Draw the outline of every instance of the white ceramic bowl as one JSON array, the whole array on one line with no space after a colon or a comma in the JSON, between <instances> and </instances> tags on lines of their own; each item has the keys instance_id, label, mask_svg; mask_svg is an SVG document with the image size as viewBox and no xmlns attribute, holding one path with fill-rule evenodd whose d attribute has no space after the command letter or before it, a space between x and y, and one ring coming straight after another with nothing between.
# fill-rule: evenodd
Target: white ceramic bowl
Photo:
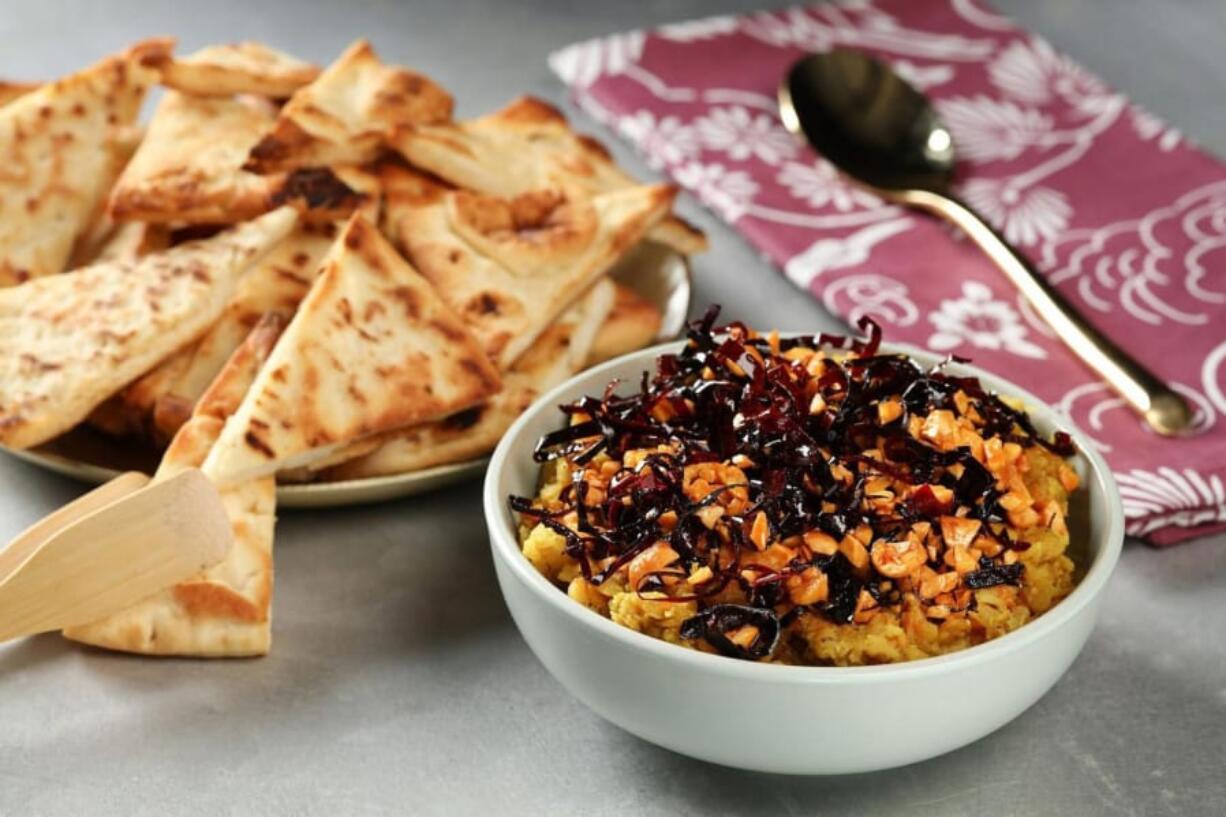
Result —
<instances>
[{"instance_id":1,"label":"white ceramic bowl","mask_svg":"<svg viewBox=\"0 0 1226 817\"><path fill-rule=\"evenodd\" d=\"M565 688L601 716L643 739L686 755L734 767L780 773L827 774L877 770L919 761L959 748L999 728L1036 702L1064 673L1081 650L1096 621L1104 587L1118 559L1124 535L1122 509L1113 478L1083 435L1025 391L971 366L950 366L950 371L977 375L987 387L1025 399L1036 426L1046 433L1058 427L1071 432L1080 450L1075 463L1083 479L1068 518L1073 540L1069 553L1083 573L1074 591L1050 611L1012 633L961 652L899 664L850 668L764 665L689 650L626 629L576 603L538 573L520 551L507 496L534 494L539 467L531 458L536 439L564 422L556 407L586 394L599 394L614 377L635 388L642 370L653 368L656 355L680 347L673 343L629 355L584 373L543 396L510 429L492 457L484 488L484 506L498 579L513 618L530 648ZM935 362L933 355L905 349L923 364Z\"/></svg>"}]
</instances>

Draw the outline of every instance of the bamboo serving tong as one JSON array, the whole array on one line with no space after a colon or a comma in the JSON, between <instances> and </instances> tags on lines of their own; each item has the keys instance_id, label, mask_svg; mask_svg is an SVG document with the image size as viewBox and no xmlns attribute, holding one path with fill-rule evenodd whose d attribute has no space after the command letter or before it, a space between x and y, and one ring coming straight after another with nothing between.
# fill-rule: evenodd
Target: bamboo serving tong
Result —
<instances>
[{"instance_id":1,"label":"bamboo serving tong","mask_svg":"<svg viewBox=\"0 0 1226 817\"><path fill-rule=\"evenodd\" d=\"M0 641L90 623L117 612L222 560L233 541L232 529L217 489L199 470L191 469L152 484L146 475L129 471L65 506L28 528L0 551Z\"/></svg>"}]
</instances>

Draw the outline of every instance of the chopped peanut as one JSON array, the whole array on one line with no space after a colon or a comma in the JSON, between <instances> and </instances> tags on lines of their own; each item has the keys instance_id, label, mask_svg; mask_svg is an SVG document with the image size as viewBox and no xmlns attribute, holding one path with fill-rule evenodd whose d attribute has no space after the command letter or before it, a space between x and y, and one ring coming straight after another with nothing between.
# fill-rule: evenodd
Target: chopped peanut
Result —
<instances>
[{"instance_id":1,"label":"chopped peanut","mask_svg":"<svg viewBox=\"0 0 1226 817\"><path fill-rule=\"evenodd\" d=\"M1039 516L1039 524L1059 534L1067 534L1068 531L1063 512L1059 503L1054 500L1047 500L1038 504L1035 509Z\"/></svg>"},{"instance_id":2,"label":"chopped peanut","mask_svg":"<svg viewBox=\"0 0 1226 817\"><path fill-rule=\"evenodd\" d=\"M809 531L804 534L803 540L805 544L815 554L827 556L832 555L839 550L839 542L829 535L820 531Z\"/></svg>"},{"instance_id":3,"label":"chopped peanut","mask_svg":"<svg viewBox=\"0 0 1226 817\"><path fill-rule=\"evenodd\" d=\"M1077 473L1068 465L1061 465L1058 474L1058 478L1062 486L1067 492L1071 493L1079 487L1080 483L1080 479Z\"/></svg>"},{"instance_id":4,"label":"chopped peanut","mask_svg":"<svg viewBox=\"0 0 1226 817\"><path fill-rule=\"evenodd\" d=\"M857 623L865 623L872 617L879 605L877 602L867 590L861 589L857 599L853 620Z\"/></svg>"},{"instance_id":5,"label":"chopped peanut","mask_svg":"<svg viewBox=\"0 0 1226 817\"><path fill-rule=\"evenodd\" d=\"M954 496L953 490L945 486L933 483L915 486L910 493L913 493L926 486L931 493L936 502L943 506L947 507L952 504Z\"/></svg>"},{"instance_id":6,"label":"chopped peanut","mask_svg":"<svg viewBox=\"0 0 1226 817\"><path fill-rule=\"evenodd\" d=\"M927 606L925 613L929 619L943 620L949 617L951 612L949 606L938 604Z\"/></svg>"},{"instance_id":7,"label":"chopped peanut","mask_svg":"<svg viewBox=\"0 0 1226 817\"><path fill-rule=\"evenodd\" d=\"M898 541L882 541L875 544L871 553L872 563L879 573L890 578L898 579L913 573L927 562L927 553L925 549L909 538Z\"/></svg>"},{"instance_id":8,"label":"chopped peanut","mask_svg":"<svg viewBox=\"0 0 1226 817\"><path fill-rule=\"evenodd\" d=\"M661 527L666 531L672 531L675 527L678 521L678 517L676 512L670 509L659 516L658 521Z\"/></svg>"},{"instance_id":9,"label":"chopped peanut","mask_svg":"<svg viewBox=\"0 0 1226 817\"><path fill-rule=\"evenodd\" d=\"M845 483L851 483L854 477L851 471L846 468L842 463L834 463L830 468L831 475L836 480Z\"/></svg>"},{"instance_id":10,"label":"chopped peanut","mask_svg":"<svg viewBox=\"0 0 1226 817\"><path fill-rule=\"evenodd\" d=\"M959 414L966 416L970 407L970 399L966 392L961 389L955 392L953 399Z\"/></svg>"},{"instance_id":11,"label":"chopped peanut","mask_svg":"<svg viewBox=\"0 0 1226 817\"><path fill-rule=\"evenodd\" d=\"M778 544L774 544L752 557L754 563L763 565L777 572L782 571L785 566L795 558L795 551Z\"/></svg>"},{"instance_id":12,"label":"chopped peanut","mask_svg":"<svg viewBox=\"0 0 1226 817\"><path fill-rule=\"evenodd\" d=\"M749 535L751 541L758 550L765 550L770 532L769 524L765 512L760 511L755 515Z\"/></svg>"},{"instance_id":13,"label":"chopped peanut","mask_svg":"<svg viewBox=\"0 0 1226 817\"><path fill-rule=\"evenodd\" d=\"M857 571L862 572L866 570L869 564L869 553L862 541L851 535L843 537L839 544L839 549Z\"/></svg>"},{"instance_id":14,"label":"chopped peanut","mask_svg":"<svg viewBox=\"0 0 1226 817\"><path fill-rule=\"evenodd\" d=\"M715 462L706 462L686 466L683 473L683 491L687 497L694 501L700 501L716 489L727 488L719 493L716 501L733 514L741 513L748 505L748 478L740 468L734 465Z\"/></svg>"},{"instance_id":15,"label":"chopped peanut","mask_svg":"<svg viewBox=\"0 0 1226 817\"><path fill-rule=\"evenodd\" d=\"M627 577L630 588L637 590L642 581L650 574L663 570L678 560L679 556L667 543L658 542L643 550L630 561L627 567Z\"/></svg>"},{"instance_id":16,"label":"chopped peanut","mask_svg":"<svg viewBox=\"0 0 1226 817\"><path fill-rule=\"evenodd\" d=\"M700 508L695 514L707 529L713 529L720 518L724 517L725 509L717 503Z\"/></svg>"},{"instance_id":17,"label":"chopped peanut","mask_svg":"<svg viewBox=\"0 0 1226 817\"><path fill-rule=\"evenodd\" d=\"M758 639L760 630L755 626L746 624L727 634L728 640L744 649L747 649Z\"/></svg>"},{"instance_id":18,"label":"chopped peanut","mask_svg":"<svg viewBox=\"0 0 1226 817\"><path fill-rule=\"evenodd\" d=\"M955 572L935 573L921 580L919 591L922 598L932 599L942 593L952 592L959 585L959 575Z\"/></svg>"},{"instance_id":19,"label":"chopped peanut","mask_svg":"<svg viewBox=\"0 0 1226 817\"><path fill-rule=\"evenodd\" d=\"M966 547L970 545L978 534L982 523L978 520L952 516L942 516L939 521L943 540L948 547Z\"/></svg>"},{"instance_id":20,"label":"chopped peanut","mask_svg":"<svg viewBox=\"0 0 1226 817\"><path fill-rule=\"evenodd\" d=\"M1005 510L1011 512L1020 510L1029 506L1029 500L1018 492L1010 491L999 498L998 502Z\"/></svg>"},{"instance_id":21,"label":"chopped peanut","mask_svg":"<svg viewBox=\"0 0 1226 817\"><path fill-rule=\"evenodd\" d=\"M943 449L950 446L955 441L956 429L954 414L948 410L941 409L932 411L924 420L921 430L921 436Z\"/></svg>"},{"instance_id":22,"label":"chopped peanut","mask_svg":"<svg viewBox=\"0 0 1226 817\"><path fill-rule=\"evenodd\" d=\"M944 555L944 562L956 571L960 575L976 570L978 567L977 561L966 547L962 546L956 546L947 549Z\"/></svg>"},{"instance_id":23,"label":"chopped peanut","mask_svg":"<svg viewBox=\"0 0 1226 817\"><path fill-rule=\"evenodd\" d=\"M891 398L878 403L877 407L878 421L882 426L890 423L902 416L903 410L901 401L895 398Z\"/></svg>"},{"instance_id":24,"label":"chopped peanut","mask_svg":"<svg viewBox=\"0 0 1226 817\"><path fill-rule=\"evenodd\" d=\"M800 573L788 577L785 584L792 602L799 605L810 605L825 601L828 597L828 580L826 575L815 567L808 567Z\"/></svg>"}]
</instances>

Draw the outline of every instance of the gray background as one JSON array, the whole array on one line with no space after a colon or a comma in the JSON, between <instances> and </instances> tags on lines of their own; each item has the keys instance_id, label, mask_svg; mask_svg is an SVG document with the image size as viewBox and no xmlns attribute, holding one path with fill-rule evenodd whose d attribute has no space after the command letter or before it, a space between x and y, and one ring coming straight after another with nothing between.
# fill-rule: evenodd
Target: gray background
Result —
<instances>
[{"instance_id":1,"label":"gray background","mask_svg":"<svg viewBox=\"0 0 1226 817\"><path fill-rule=\"evenodd\" d=\"M260 661L146 660L87 651L48 635L0 648L0 815L79 814L609 814L1221 815L1226 809L1226 611L1219 588L1226 577L1226 536L1160 552L1129 543L1108 595L1103 621L1067 677L1031 711L986 740L934 761L876 775L821 779L780 778L717 768L656 749L606 724L568 697L528 652L507 616L491 570L475 482L428 496L374 507L322 513L285 512L278 530L274 652ZM454 90L462 116L483 111L524 90L561 100L561 89L545 68L544 55L567 42L637 26L753 7L753 2L678 0L654 3L466 0L293 2L17 2L0 1L0 77L46 78L69 71L144 34L173 33L188 47L254 37L324 63L355 36L371 36L385 57L427 70ZM1147 3L1124 0L1010 0L997 5L1220 155L1226 155L1226 3L1217 0ZM817 330L835 324L708 214L689 211L713 237L713 251L697 262L696 304L722 302L751 323ZM0 540L74 496L79 486L5 458L0 463Z\"/></svg>"}]
</instances>

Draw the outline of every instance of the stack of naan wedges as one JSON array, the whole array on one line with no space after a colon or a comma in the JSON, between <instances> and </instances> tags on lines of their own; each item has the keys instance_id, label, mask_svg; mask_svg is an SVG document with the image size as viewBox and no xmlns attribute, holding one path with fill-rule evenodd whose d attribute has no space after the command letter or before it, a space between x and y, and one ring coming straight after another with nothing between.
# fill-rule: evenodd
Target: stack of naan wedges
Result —
<instances>
[{"instance_id":1,"label":"stack of naan wedges","mask_svg":"<svg viewBox=\"0 0 1226 817\"><path fill-rule=\"evenodd\" d=\"M66 637L102 647L149 654L236 656L265 654L271 642L272 549L277 480L345 480L408 472L484 455L534 397L591 363L646 345L662 320L657 308L605 274L642 240L662 242L687 255L705 249L705 236L672 214L672 187L640 184L621 171L598 143L573 131L559 111L528 97L475 120L454 121L452 96L428 76L384 61L361 40L323 69L257 42L213 46L180 58L171 39L151 39L51 84L0 83L0 143L8 160L0 181L0 444L13 448L36 447L79 425L165 449L156 479L196 467L217 485L232 522L236 541L223 562L104 621L66 631ZM140 121L142 103L156 85L162 95L146 125Z\"/></svg>"}]
</instances>

